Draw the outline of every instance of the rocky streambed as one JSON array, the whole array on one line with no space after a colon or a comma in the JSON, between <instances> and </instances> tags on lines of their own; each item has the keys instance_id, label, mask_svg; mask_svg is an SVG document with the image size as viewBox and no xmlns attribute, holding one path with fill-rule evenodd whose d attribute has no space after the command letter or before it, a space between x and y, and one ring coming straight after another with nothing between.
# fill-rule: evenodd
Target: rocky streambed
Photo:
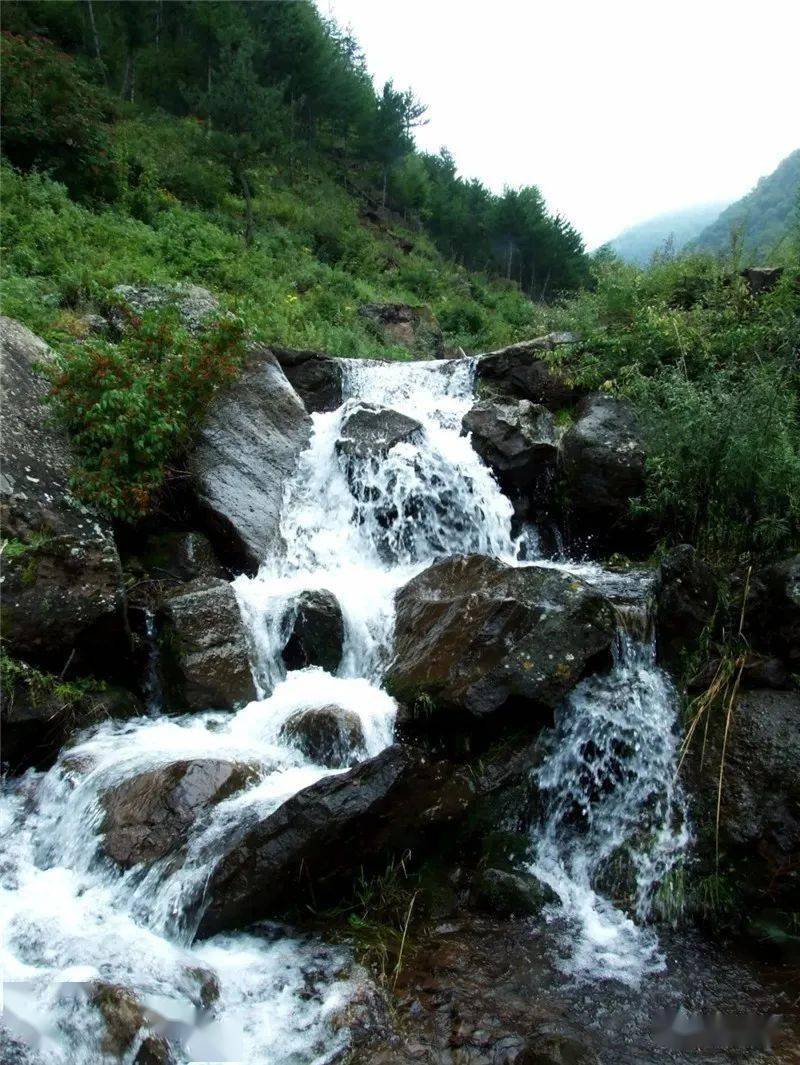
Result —
<instances>
[{"instance_id":1,"label":"rocky streambed","mask_svg":"<svg viewBox=\"0 0 800 1065\"><path fill-rule=\"evenodd\" d=\"M183 497L164 523L114 530L70 496L69 443L45 417L37 365L48 349L19 324L3 320L4 421L4 760L2 896L6 1058L53 1062L234 1060L285 1063L322 1061L549 1062L684 1060L687 1048L658 1012L783 1014L774 1039L781 1060L792 1061L798 990L792 983L800 844L800 705L792 677L800 662L800 565L795 558L731 579L728 598L692 547L677 548L655 570L636 562L609 567L595 561L620 551L644 559L653 543L629 504L643 489L645 450L632 411L609 396L583 396L550 368L541 350L573 338L552 337L477 358L398 363L356 362L253 345L240 380L216 399L200 432ZM702 641L713 674L716 632L735 613L749 650L738 666L736 717L690 722L677 686ZM688 727L703 741L683 747ZM723 744L726 788L718 786Z\"/></svg>"}]
</instances>

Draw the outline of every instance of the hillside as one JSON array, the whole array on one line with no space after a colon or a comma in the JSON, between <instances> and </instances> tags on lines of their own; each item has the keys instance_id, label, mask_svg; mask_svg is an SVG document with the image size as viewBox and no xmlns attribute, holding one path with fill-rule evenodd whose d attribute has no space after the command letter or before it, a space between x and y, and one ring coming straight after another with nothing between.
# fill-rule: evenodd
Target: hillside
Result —
<instances>
[{"instance_id":1,"label":"hillside","mask_svg":"<svg viewBox=\"0 0 800 1065\"><path fill-rule=\"evenodd\" d=\"M800 148L781 162L771 174L761 178L753 190L724 210L717 219L704 229L692 246L694 250L716 253L725 253L730 251L734 237L741 241L741 254L745 262L756 264L766 264L781 256L792 231L800 225Z\"/></svg>"},{"instance_id":2,"label":"hillside","mask_svg":"<svg viewBox=\"0 0 800 1065\"><path fill-rule=\"evenodd\" d=\"M671 252L679 253L719 216L726 206L725 201L700 205L660 215L630 227L608 242L608 246L625 262L640 266L646 266L654 254L663 251L668 247Z\"/></svg>"}]
</instances>

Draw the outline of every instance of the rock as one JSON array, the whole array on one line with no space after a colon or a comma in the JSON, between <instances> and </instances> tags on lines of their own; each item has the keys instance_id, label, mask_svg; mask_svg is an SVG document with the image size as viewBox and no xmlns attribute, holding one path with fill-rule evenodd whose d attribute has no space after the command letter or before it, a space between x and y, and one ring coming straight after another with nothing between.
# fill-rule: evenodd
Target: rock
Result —
<instances>
[{"instance_id":1,"label":"rock","mask_svg":"<svg viewBox=\"0 0 800 1065\"><path fill-rule=\"evenodd\" d=\"M192 710L235 708L257 698L250 668L246 636L235 594L227 581L201 579L187 583L165 600L157 616L157 624L165 691L173 707Z\"/></svg>"},{"instance_id":2,"label":"rock","mask_svg":"<svg viewBox=\"0 0 800 1065\"><path fill-rule=\"evenodd\" d=\"M165 531L151 534L137 544L135 553L124 558L125 570L134 575L137 581L155 585L165 582L169 584L183 583L201 578L209 579L224 578L227 573L216 557L209 539L201 532Z\"/></svg>"},{"instance_id":3,"label":"rock","mask_svg":"<svg viewBox=\"0 0 800 1065\"><path fill-rule=\"evenodd\" d=\"M328 412L337 409L343 402L342 386L343 372L341 361L333 357L321 353L273 347L272 350L287 378L304 403L308 412Z\"/></svg>"},{"instance_id":4,"label":"rock","mask_svg":"<svg viewBox=\"0 0 800 1065\"><path fill-rule=\"evenodd\" d=\"M741 272L741 276L745 279L751 292L755 296L771 291L778 283L783 274L783 267L749 267Z\"/></svg>"},{"instance_id":5,"label":"rock","mask_svg":"<svg viewBox=\"0 0 800 1065\"><path fill-rule=\"evenodd\" d=\"M553 891L530 873L489 868L479 872L473 881L471 896L473 905L480 909L502 916L522 915L535 916L540 913L544 905L557 899Z\"/></svg>"},{"instance_id":6,"label":"rock","mask_svg":"<svg viewBox=\"0 0 800 1065\"><path fill-rule=\"evenodd\" d=\"M313 763L333 768L340 768L353 765L365 754L365 741L360 719L354 712L331 705L325 707L304 709L296 712L287 720L281 729L281 737L295 746Z\"/></svg>"},{"instance_id":7,"label":"rock","mask_svg":"<svg viewBox=\"0 0 800 1065\"><path fill-rule=\"evenodd\" d=\"M90 989L90 1003L100 1012L105 1025L106 1031L102 1041L102 1050L120 1060L133 1045L142 1028L146 1026L144 1011L141 1005L132 992L122 986L96 981Z\"/></svg>"},{"instance_id":8,"label":"rock","mask_svg":"<svg viewBox=\"0 0 800 1065\"><path fill-rule=\"evenodd\" d=\"M480 387L492 394L499 394L504 398L526 399L536 404L541 404L553 413L575 404L580 394L561 372L536 355L550 346L547 336L479 356L476 368L476 377Z\"/></svg>"},{"instance_id":9,"label":"rock","mask_svg":"<svg viewBox=\"0 0 800 1065\"><path fill-rule=\"evenodd\" d=\"M472 434L472 445L476 452L494 471L501 486L507 493L521 492L532 498L543 496L553 478L557 455L557 448L554 421L546 408L526 400L510 401L483 399L476 403L465 416L462 423L464 431Z\"/></svg>"},{"instance_id":10,"label":"rock","mask_svg":"<svg viewBox=\"0 0 800 1065\"><path fill-rule=\"evenodd\" d=\"M101 800L105 814L101 829L104 853L124 868L162 858L182 845L192 824L213 806L240 790L256 778L256 771L247 765L206 758L180 761L138 774L106 791Z\"/></svg>"},{"instance_id":11,"label":"rock","mask_svg":"<svg viewBox=\"0 0 800 1065\"><path fill-rule=\"evenodd\" d=\"M311 419L271 352L261 344L251 345L242 371L236 382L215 396L200 432L200 440L191 461L195 492L221 556L253 573L264 559L281 551L280 512L284 489L310 439Z\"/></svg>"},{"instance_id":12,"label":"rock","mask_svg":"<svg viewBox=\"0 0 800 1065\"><path fill-rule=\"evenodd\" d=\"M396 598L395 656L386 676L386 686L404 706L403 720L423 722L433 716L460 722L488 715L502 709L521 710L530 718L532 710L554 707L582 676L609 663L616 625L613 607L603 595L575 577L542 567L511 567L494 558L474 555L452 557L431 566L398 591Z\"/></svg>"},{"instance_id":13,"label":"rock","mask_svg":"<svg viewBox=\"0 0 800 1065\"><path fill-rule=\"evenodd\" d=\"M744 897L792 909L800 893L800 693L756 690L741 693L733 709L725 750L720 809L720 829L721 867ZM724 714L712 726L702 767L697 770L696 792L699 803L699 838L709 840L707 862L714 865L714 839L720 763L724 732ZM701 762L700 743L694 753L696 763Z\"/></svg>"},{"instance_id":14,"label":"rock","mask_svg":"<svg viewBox=\"0 0 800 1065\"><path fill-rule=\"evenodd\" d=\"M579 404L576 420L562 438L562 481L571 532L574 538L590 538L600 551L617 550L645 551L649 543L644 536L643 523L632 515L630 502L642 494L645 484L645 453L643 441L632 409L624 401L601 395L592 395Z\"/></svg>"},{"instance_id":15,"label":"rock","mask_svg":"<svg viewBox=\"0 0 800 1065\"><path fill-rule=\"evenodd\" d=\"M129 648L121 567L110 525L76 500L68 488L72 458L66 435L50 422L44 401L48 391L47 382L37 373L36 363L45 363L51 358L47 345L23 326L9 318L0 318L0 362L4 392L0 513L4 542L2 554L2 636L8 652L60 674L69 660L74 671L89 672L97 665L106 673L120 672Z\"/></svg>"},{"instance_id":16,"label":"rock","mask_svg":"<svg viewBox=\"0 0 800 1065\"><path fill-rule=\"evenodd\" d=\"M745 631L753 648L775 656L787 663L790 672L800 672L800 553L755 571L751 575L745 614Z\"/></svg>"},{"instance_id":17,"label":"rock","mask_svg":"<svg viewBox=\"0 0 800 1065\"><path fill-rule=\"evenodd\" d=\"M4 665L1 717L2 723L2 759L13 773L32 767L43 768L51 765L62 747L79 731L109 719L126 719L141 714L143 709L137 698L125 689L90 681L66 682L55 676L41 673L23 662L7 660Z\"/></svg>"},{"instance_id":18,"label":"rock","mask_svg":"<svg viewBox=\"0 0 800 1065\"><path fill-rule=\"evenodd\" d=\"M341 608L335 596L326 590L303 592L293 603L294 619L290 635L281 655L288 670L296 670L311 666L319 666L331 673L335 673L341 661L344 641L344 623Z\"/></svg>"},{"instance_id":19,"label":"rock","mask_svg":"<svg viewBox=\"0 0 800 1065\"><path fill-rule=\"evenodd\" d=\"M218 300L211 292L200 286L189 284L163 285L149 285L143 286L119 284L113 288L114 294L136 314L141 314L147 311L160 309L173 304L177 309L184 325L192 332L196 332L203 328L209 318L219 315L221 308ZM123 331L126 325L126 317L123 311L115 307L109 313L108 320L118 331Z\"/></svg>"},{"instance_id":20,"label":"rock","mask_svg":"<svg viewBox=\"0 0 800 1065\"><path fill-rule=\"evenodd\" d=\"M359 309L359 314L370 322L379 337L388 345L398 345L404 347L420 359L429 359L442 358L444 354L443 335L436 319L427 307L395 303L372 303L362 305Z\"/></svg>"},{"instance_id":21,"label":"rock","mask_svg":"<svg viewBox=\"0 0 800 1065\"><path fill-rule=\"evenodd\" d=\"M669 551L662 560L658 572L656 591L656 623L658 660L668 668L675 670L681 665L681 660L697 648L697 643L704 630L712 624L718 597L717 581L712 569L697 553L692 545L682 544Z\"/></svg>"},{"instance_id":22,"label":"rock","mask_svg":"<svg viewBox=\"0 0 800 1065\"><path fill-rule=\"evenodd\" d=\"M402 443L414 443L422 433L422 425L414 419L390 409L370 404L359 404L351 413L347 414L342 423L341 434L335 445L337 454L350 458L365 459L384 456L396 445Z\"/></svg>"},{"instance_id":23,"label":"rock","mask_svg":"<svg viewBox=\"0 0 800 1065\"><path fill-rule=\"evenodd\" d=\"M456 772L450 762L435 762L394 745L345 773L328 776L291 797L272 813L230 841L229 848L210 875L205 896L208 904L200 919L198 935L204 937L301 906L307 890L318 905L349 888L358 872L385 869L387 861L411 848L414 853L437 832L444 832L466 814L475 795L475 785L467 772Z\"/></svg>"}]
</instances>

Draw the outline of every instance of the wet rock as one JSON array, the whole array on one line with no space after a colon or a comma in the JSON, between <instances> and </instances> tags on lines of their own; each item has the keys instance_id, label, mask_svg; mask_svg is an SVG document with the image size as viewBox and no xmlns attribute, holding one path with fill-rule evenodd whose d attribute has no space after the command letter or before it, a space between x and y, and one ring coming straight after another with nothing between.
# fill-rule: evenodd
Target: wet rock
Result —
<instances>
[{"instance_id":1,"label":"wet rock","mask_svg":"<svg viewBox=\"0 0 800 1065\"><path fill-rule=\"evenodd\" d=\"M247 642L239 608L232 588L226 581L200 579L183 586L165 600L157 616L158 635L165 694L173 708L199 710L212 708L231 709L255 699L256 692L250 668Z\"/></svg>"},{"instance_id":2,"label":"wet rock","mask_svg":"<svg viewBox=\"0 0 800 1065\"><path fill-rule=\"evenodd\" d=\"M515 568L487 556L454 556L428 568L396 593L395 657L387 673L386 686L404 705L403 719L434 725L483 717L505 708L523 712L527 719L543 708L553 708L582 676L609 663L615 628L614 609L605 597L574 576L541 567Z\"/></svg>"},{"instance_id":3,"label":"wet rock","mask_svg":"<svg viewBox=\"0 0 800 1065\"><path fill-rule=\"evenodd\" d=\"M341 608L335 596L327 591L309 591L301 594L292 605L294 617L290 636L281 654L287 669L296 670L311 666L319 666L331 673L335 673L341 661L344 639L344 623Z\"/></svg>"},{"instance_id":4,"label":"wet rock","mask_svg":"<svg viewBox=\"0 0 800 1065\"><path fill-rule=\"evenodd\" d=\"M132 312L138 315L150 310L159 310L167 306L175 306L184 325L192 332L200 331L210 318L218 316L221 310L219 302L213 294L203 287L190 284L162 285L148 285L142 286L121 284L114 287L113 292ZM127 324L127 317L123 310L115 307L109 312L108 319L112 326L119 331L124 331Z\"/></svg>"},{"instance_id":5,"label":"wet rock","mask_svg":"<svg viewBox=\"0 0 800 1065\"><path fill-rule=\"evenodd\" d=\"M631 502L643 493L645 482L645 452L642 436L631 408L624 401L601 395L588 396L579 406L576 420L562 438L562 484L573 538L588 538L600 550L634 550L640 553L648 547L642 521L632 515Z\"/></svg>"},{"instance_id":6,"label":"wet rock","mask_svg":"<svg viewBox=\"0 0 800 1065\"><path fill-rule=\"evenodd\" d=\"M313 763L333 768L341 768L355 764L365 752L365 742L360 718L353 712L332 705L323 707L299 710L286 721L281 730L281 737L295 746Z\"/></svg>"},{"instance_id":7,"label":"wet rock","mask_svg":"<svg viewBox=\"0 0 800 1065\"><path fill-rule=\"evenodd\" d=\"M510 494L521 492L532 498L543 497L554 475L557 453L555 426L551 415L544 406L526 400L510 401L484 399L477 402L465 416L462 423L464 431L472 434L472 445L476 452L494 471L502 488Z\"/></svg>"},{"instance_id":8,"label":"wet rock","mask_svg":"<svg viewBox=\"0 0 800 1065\"><path fill-rule=\"evenodd\" d=\"M212 759L196 759L176 762L139 774L107 791L101 799L105 814L101 828L104 853L124 868L161 858L183 844L190 826L213 806L240 790L257 777L251 766Z\"/></svg>"},{"instance_id":9,"label":"wet rock","mask_svg":"<svg viewBox=\"0 0 800 1065\"><path fill-rule=\"evenodd\" d=\"M759 651L778 658L786 663L790 672L800 671L800 553L755 571L751 576L745 614L745 631L753 648Z\"/></svg>"},{"instance_id":10,"label":"wet rock","mask_svg":"<svg viewBox=\"0 0 800 1065\"><path fill-rule=\"evenodd\" d=\"M284 488L310 438L311 421L302 402L268 347L254 343L249 349L245 364L236 382L215 396L200 432L200 440L190 464L198 503L208 522L209 531L222 559L254 573L264 558L279 553L283 546L280 531L280 512Z\"/></svg>"},{"instance_id":11,"label":"wet rock","mask_svg":"<svg viewBox=\"0 0 800 1065\"><path fill-rule=\"evenodd\" d=\"M102 667L105 674L121 673L129 647L120 561L110 526L72 496L68 488L72 458L66 435L51 422L44 400L49 388L36 366L50 360L49 348L38 337L12 319L0 318L0 361L4 391L0 517L3 532L2 633L7 652L60 673L70 660L74 671L91 672L94 665Z\"/></svg>"},{"instance_id":12,"label":"wet rock","mask_svg":"<svg viewBox=\"0 0 800 1065\"><path fill-rule=\"evenodd\" d=\"M135 695L125 689L92 681L66 682L56 676L44 674L22 662L7 660L3 673L2 708L0 712L2 723L2 760L13 773L33 766L42 768L51 764L62 747L79 731L109 719L126 719L141 714L144 710Z\"/></svg>"},{"instance_id":13,"label":"wet rock","mask_svg":"<svg viewBox=\"0 0 800 1065\"><path fill-rule=\"evenodd\" d=\"M136 545L136 552L124 558L125 570L132 574L137 581L151 585L184 583L200 578L212 579L226 577L226 571L217 558L208 537L197 531L169 531L152 533Z\"/></svg>"},{"instance_id":14,"label":"wet rock","mask_svg":"<svg viewBox=\"0 0 800 1065\"><path fill-rule=\"evenodd\" d=\"M663 558L659 567L656 590L657 613L656 617L658 656L661 663L673 670L679 668L682 659L696 649L700 636L712 623L718 599L717 582L713 571L690 544L681 544L669 551Z\"/></svg>"},{"instance_id":15,"label":"wet rock","mask_svg":"<svg viewBox=\"0 0 800 1065\"><path fill-rule=\"evenodd\" d=\"M307 893L318 905L350 887L359 870L384 869L389 858L417 848L464 817L475 795L475 785L466 772L455 772L450 762L437 763L395 745L345 773L326 777L287 800L278 810L245 831L231 846L212 872L206 891L207 907L201 918L198 934L203 937L301 906Z\"/></svg>"},{"instance_id":16,"label":"wet rock","mask_svg":"<svg viewBox=\"0 0 800 1065\"><path fill-rule=\"evenodd\" d=\"M500 869L489 868L480 871L473 881L471 896L473 905L487 912L502 916L519 915L535 916L539 914L543 906L556 899L555 893L531 874L523 871L515 872Z\"/></svg>"},{"instance_id":17,"label":"wet rock","mask_svg":"<svg viewBox=\"0 0 800 1065\"><path fill-rule=\"evenodd\" d=\"M304 403L308 412L328 412L337 409L343 402L342 388L343 372L341 361L326 354L310 351L273 347L272 350L287 378Z\"/></svg>"},{"instance_id":18,"label":"wet rock","mask_svg":"<svg viewBox=\"0 0 800 1065\"><path fill-rule=\"evenodd\" d=\"M337 453L348 458L364 459L383 456L399 443L413 443L418 440L422 432L422 425L414 419L391 409L363 403L346 416L342 424L341 435L335 444Z\"/></svg>"},{"instance_id":19,"label":"wet rock","mask_svg":"<svg viewBox=\"0 0 800 1065\"><path fill-rule=\"evenodd\" d=\"M476 368L476 377L481 390L507 398L525 399L545 407L553 413L568 407L578 400L580 393L568 380L564 374L549 365L547 361L537 356L542 350L547 348L546 338L538 338L532 341L526 342L480 356Z\"/></svg>"},{"instance_id":20,"label":"wet rock","mask_svg":"<svg viewBox=\"0 0 800 1065\"><path fill-rule=\"evenodd\" d=\"M741 693L732 711L726 746L722 780L720 826L721 868L745 898L758 899L762 903L783 904L791 909L800 892L800 693L754 690ZM704 759L697 748L693 753L697 766L696 794L700 838L708 841L707 863L714 864L714 831L725 718L722 714L712 721Z\"/></svg>"},{"instance_id":21,"label":"wet rock","mask_svg":"<svg viewBox=\"0 0 800 1065\"><path fill-rule=\"evenodd\" d=\"M443 335L436 319L427 307L395 303L371 303L362 305L358 313L370 323L378 336L388 345L398 345L404 347L420 359L429 359L442 358L444 354Z\"/></svg>"}]
</instances>

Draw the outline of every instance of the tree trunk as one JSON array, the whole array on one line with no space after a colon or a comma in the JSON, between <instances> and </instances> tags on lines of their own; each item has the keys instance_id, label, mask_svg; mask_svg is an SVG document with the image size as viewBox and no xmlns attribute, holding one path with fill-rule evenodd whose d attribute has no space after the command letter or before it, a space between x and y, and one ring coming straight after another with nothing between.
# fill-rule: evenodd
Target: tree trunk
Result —
<instances>
[{"instance_id":1,"label":"tree trunk","mask_svg":"<svg viewBox=\"0 0 800 1065\"><path fill-rule=\"evenodd\" d=\"M99 37L95 20L92 0L86 0L93 41L95 56L101 67L104 79L107 85L107 75L102 57Z\"/></svg>"}]
</instances>

